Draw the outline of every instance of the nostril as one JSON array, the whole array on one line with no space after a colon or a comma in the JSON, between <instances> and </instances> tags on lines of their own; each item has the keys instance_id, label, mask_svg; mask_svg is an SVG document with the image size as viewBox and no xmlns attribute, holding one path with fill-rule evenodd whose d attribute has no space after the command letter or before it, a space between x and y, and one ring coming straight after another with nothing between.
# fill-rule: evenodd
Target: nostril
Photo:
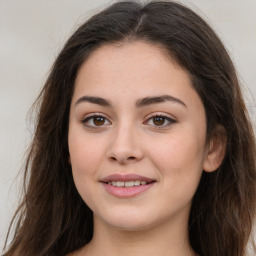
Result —
<instances>
[{"instance_id":1,"label":"nostril","mask_svg":"<svg viewBox=\"0 0 256 256\"><path fill-rule=\"evenodd\" d=\"M121 158L123 157L118 158L114 156L111 156L110 159L112 161L116 161L120 162L131 161L136 159L136 157L132 156L131 156L127 158Z\"/></svg>"}]
</instances>

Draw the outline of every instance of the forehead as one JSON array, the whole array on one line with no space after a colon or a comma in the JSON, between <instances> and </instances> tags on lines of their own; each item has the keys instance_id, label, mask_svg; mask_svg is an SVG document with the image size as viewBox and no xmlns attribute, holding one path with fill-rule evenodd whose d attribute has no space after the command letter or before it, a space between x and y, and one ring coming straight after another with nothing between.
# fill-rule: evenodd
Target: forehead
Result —
<instances>
[{"instance_id":1,"label":"forehead","mask_svg":"<svg viewBox=\"0 0 256 256\"><path fill-rule=\"evenodd\" d=\"M103 79L107 83L111 77L112 81L122 79L123 77L133 79L137 78L138 80L143 77L144 80L151 79L166 79L166 75L172 76L174 80L176 78L186 80L186 82L190 83L190 79L188 73L179 66L166 52L162 47L142 41L137 41L131 42L105 45L100 47L91 53L80 68L76 80L75 85L82 83L85 79L89 85L89 80L93 79L98 82ZM123 81L124 83L129 81Z\"/></svg>"},{"instance_id":2,"label":"forehead","mask_svg":"<svg viewBox=\"0 0 256 256\"><path fill-rule=\"evenodd\" d=\"M194 101L193 94L200 101L194 89L188 72L180 67L169 55L167 55L165 50L158 45L151 44L143 41L130 42L106 45L102 46L91 53L91 54L82 65L78 73L75 84L75 90L73 98L77 98L87 94L92 94L89 96L96 96L119 99L123 97L125 100L146 97L148 96L170 94L175 97L188 98L187 101Z\"/></svg>"},{"instance_id":3,"label":"forehead","mask_svg":"<svg viewBox=\"0 0 256 256\"><path fill-rule=\"evenodd\" d=\"M122 58L122 61L132 61L140 59L148 60L158 58L161 62L164 60L168 62L170 61L178 67L178 64L175 63L174 58L170 57L170 53L159 43L152 43L147 41L139 40L130 41L126 41L118 42L107 44L102 45L95 50L91 52L89 56L85 62L91 62L92 58L94 63L98 62L102 63L104 57L110 62L117 61Z\"/></svg>"}]
</instances>

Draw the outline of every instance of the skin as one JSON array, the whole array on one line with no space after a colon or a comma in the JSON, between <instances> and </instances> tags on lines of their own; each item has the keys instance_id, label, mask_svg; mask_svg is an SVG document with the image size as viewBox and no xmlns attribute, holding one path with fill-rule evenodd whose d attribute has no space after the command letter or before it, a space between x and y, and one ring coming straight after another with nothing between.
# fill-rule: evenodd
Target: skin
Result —
<instances>
[{"instance_id":1,"label":"skin","mask_svg":"<svg viewBox=\"0 0 256 256\"><path fill-rule=\"evenodd\" d=\"M188 73L167 56L160 47L141 41L119 44L114 44L102 46L91 54L81 67L76 80L74 94L71 103L68 140L73 176L78 191L85 202L94 213L94 236L90 243L71 255L132 255L157 255L162 256L167 255L174 256L195 255L189 244L188 237L188 219L191 206L191 201L196 190L203 171L214 171L221 162L223 157L224 147L219 140L212 139L209 145L206 145L206 119L204 107L201 100L193 87ZM105 177L115 173L120 174L133 173L148 177L156 181L150 189L131 198L119 198L108 193L100 181ZM136 108L135 102L142 98L169 94L184 103L166 101ZM77 102L83 96L101 97L111 102L111 106L104 106L84 101ZM94 113L103 117L99 123L92 118L83 121ZM172 122L164 118L159 123L151 115L159 115L171 118Z\"/></svg>"}]
</instances>

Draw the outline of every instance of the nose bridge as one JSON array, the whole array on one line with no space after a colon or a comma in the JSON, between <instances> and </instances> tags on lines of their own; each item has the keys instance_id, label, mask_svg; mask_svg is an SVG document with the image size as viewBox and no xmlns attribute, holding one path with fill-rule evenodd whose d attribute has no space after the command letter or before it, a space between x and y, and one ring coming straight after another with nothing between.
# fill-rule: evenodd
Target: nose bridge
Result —
<instances>
[{"instance_id":1,"label":"nose bridge","mask_svg":"<svg viewBox=\"0 0 256 256\"><path fill-rule=\"evenodd\" d=\"M135 123L126 119L124 120L123 120L113 128L113 133L111 137L111 140L109 150L109 158L112 160L122 163L132 162L140 160L142 158L143 154L141 146L139 142L139 130Z\"/></svg>"}]
</instances>

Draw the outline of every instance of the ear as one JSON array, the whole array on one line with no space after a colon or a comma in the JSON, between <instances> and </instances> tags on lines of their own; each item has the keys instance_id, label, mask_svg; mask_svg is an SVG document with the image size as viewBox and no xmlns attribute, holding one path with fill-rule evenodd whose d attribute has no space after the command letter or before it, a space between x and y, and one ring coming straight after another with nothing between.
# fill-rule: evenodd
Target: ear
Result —
<instances>
[{"instance_id":1,"label":"ear","mask_svg":"<svg viewBox=\"0 0 256 256\"><path fill-rule=\"evenodd\" d=\"M205 172L212 172L218 169L222 162L225 156L226 150L227 139L226 132L224 127L220 125L218 125L215 129L210 139L207 149L203 165L203 168Z\"/></svg>"}]
</instances>

